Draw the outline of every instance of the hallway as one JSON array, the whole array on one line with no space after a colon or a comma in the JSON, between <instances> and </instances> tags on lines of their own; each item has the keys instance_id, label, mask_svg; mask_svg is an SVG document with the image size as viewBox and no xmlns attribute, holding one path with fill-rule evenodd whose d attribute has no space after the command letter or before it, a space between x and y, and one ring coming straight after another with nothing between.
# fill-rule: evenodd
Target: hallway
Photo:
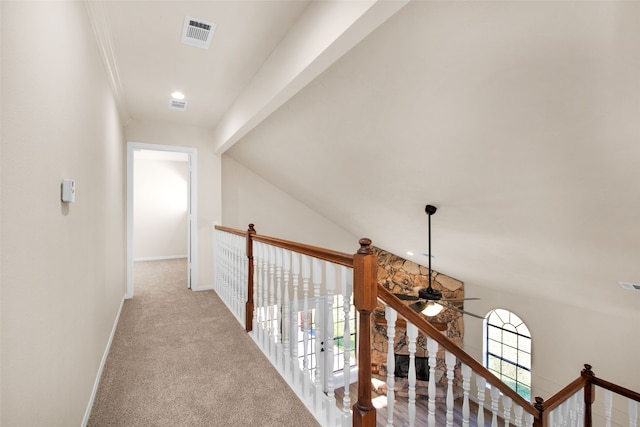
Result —
<instances>
[{"instance_id":1,"label":"hallway","mask_svg":"<svg viewBox=\"0 0 640 427\"><path fill-rule=\"evenodd\" d=\"M135 263L135 298L125 301L89 421L88 426L245 426L249 425L274 426L315 426L316 422L213 291L193 292L186 287L186 259Z\"/></svg>"}]
</instances>

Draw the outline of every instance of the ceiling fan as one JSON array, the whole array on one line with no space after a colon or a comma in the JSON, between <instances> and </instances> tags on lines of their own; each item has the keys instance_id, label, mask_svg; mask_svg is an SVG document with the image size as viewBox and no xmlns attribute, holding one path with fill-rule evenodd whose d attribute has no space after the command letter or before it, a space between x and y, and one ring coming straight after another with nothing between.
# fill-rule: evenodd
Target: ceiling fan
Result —
<instances>
[{"instance_id":1,"label":"ceiling fan","mask_svg":"<svg viewBox=\"0 0 640 427\"><path fill-rule=\"evenodd\" d=\"M415 311L430 317L437 315L444 309L448 308L480 319L484 319L484 317L465 311L451 303L467 300L477 300L480 298L462 298L448 299L444 298L442 292L432 287L431 248L431 216L437 211L437 207L430 205L426 205L425 210L428 216L428 267L429 271L428 280L428 287L419 289L418 296L403 294L393 294L400 299L407 301L417 301L408 306Z\"/></svg>"}]
</instances>

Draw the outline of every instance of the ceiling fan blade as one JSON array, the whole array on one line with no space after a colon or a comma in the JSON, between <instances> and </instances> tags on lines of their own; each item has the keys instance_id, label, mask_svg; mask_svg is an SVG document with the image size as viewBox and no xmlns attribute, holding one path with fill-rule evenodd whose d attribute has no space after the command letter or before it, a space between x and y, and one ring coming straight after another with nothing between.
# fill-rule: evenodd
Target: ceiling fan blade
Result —
<instances>
[{"instance_id":1,"label":"ceiling fan blade","mask_svg":"<svg viewBox=\"0 0 640 427\"><path fill-rule=\"evenodd\" d=\"M428 303L421 301L419 301L415 303L409 305L410 308L416 312L420 313L421 312L425 309L428 304Z\"/></svg>"},{"instance_id":2,"label":"ceiling fan blade","mask_svg":"<svg viewBox=\"0 0 640 427\"><path fill-rule=\"evenodd\" d=\"M442 302L443 301L462 301L479 300L481 299L479 298L472 297L470 298L454 298L448 299L443 298Z\"/></svg>"},{"instance_id":3,"label":"ceiling fan blade","mask_svg":"<svg viewBox=\"0 0 640 427\"><path fill-rule=\"evenodd\" d=\"M394 294L398 299L408 301L416 301L420 299L416 296L404 294L400 294L394 293Z\"/></svg>"},{"instance_id":4,"label":"ceiling fan blade","mask_svg":"<svg viewBox=\"0 0 640 427\"><path fill-rule=\"evenodd\" d=\"M461 313L464 314L484 320L484 317L477 315L473 313L468 312L458 308L453 305L449 304L447 304L444 302L439 302L447 308L452 309Z\"/></svg>"}]
</instances>

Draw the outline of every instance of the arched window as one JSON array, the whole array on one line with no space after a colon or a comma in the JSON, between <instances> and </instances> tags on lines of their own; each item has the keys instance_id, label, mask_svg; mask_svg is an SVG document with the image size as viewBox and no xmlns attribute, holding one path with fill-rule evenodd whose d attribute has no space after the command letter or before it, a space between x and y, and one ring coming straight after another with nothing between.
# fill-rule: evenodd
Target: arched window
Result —
<instances>
[{"instance_id":1,"label":"arched window","mask_svg":"<svg viewBox=\"0 0 640 427\"><path fill-rule=\"evenodd\" d=\"M518 316L508 310L496 309L489 313L486 319L485 367L529 402L531 399L531 335L528 328Z\"/></svg>"}]
</instances>

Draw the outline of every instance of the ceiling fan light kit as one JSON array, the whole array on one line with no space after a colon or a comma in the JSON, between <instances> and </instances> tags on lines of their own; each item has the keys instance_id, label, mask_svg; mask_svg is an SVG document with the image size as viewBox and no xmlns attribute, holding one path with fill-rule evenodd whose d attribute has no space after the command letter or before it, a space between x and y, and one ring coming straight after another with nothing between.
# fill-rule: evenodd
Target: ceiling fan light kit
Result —
<instances>
[{"instance_id":1,"label":"ceiling fan light kit","mask_svg":"<svg viewBox=\"0 0 640 427\"><path fill-rule=\"evenodd\" d=\"M431 317L435 316L439 314L443 311L444 307L441 305L437 303L431 302L427 302L427 306L420 312L426 316Z\"/></svg>"},{"instance_id":2,"label":"ceiling fan light kit","mask_svg":"<svg viewBox=\"0 0 640 427\"><path fill-rule=\"evenodd\" d=\"M428 317L438 316L445 308L451 309L460 313L469 315L478 318L483 319L483 317L465 311L450 303L456 301L458 302L466 300L476 300L479 298L467 298L445 299L443 297L442 291L434 289L432 285L433 275L431 264L432 255L431 246L431 216L436 213L437 207L429 204L425 206L425 211L428 216L428 288L423 288L418 290L418 296L403 294L393 294L401 300L405 300L417 301L408 307Z\"/></svg>"}]
</instances>

